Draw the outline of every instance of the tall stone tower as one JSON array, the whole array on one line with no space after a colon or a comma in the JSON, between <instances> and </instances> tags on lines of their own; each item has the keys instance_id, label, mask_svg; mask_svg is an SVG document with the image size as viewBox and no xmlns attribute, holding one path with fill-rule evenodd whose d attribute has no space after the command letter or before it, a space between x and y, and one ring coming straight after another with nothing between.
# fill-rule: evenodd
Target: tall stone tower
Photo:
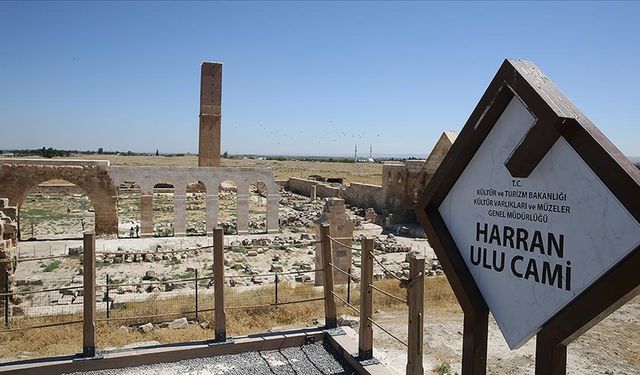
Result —
<instances>
[{"instance_id":1,"label":"tall stone tower","mask_svg":"<svg viewBox=\"0 0 640 375\"><path fill-rule=\"evenodd\" d=\"M201 82L200 105L199 134L199 153L198 166L203 167L220 167L221 143L221 108L222 86L222 63L208 62L203 62L201 66Z\"/></svg>"}]
</instances>

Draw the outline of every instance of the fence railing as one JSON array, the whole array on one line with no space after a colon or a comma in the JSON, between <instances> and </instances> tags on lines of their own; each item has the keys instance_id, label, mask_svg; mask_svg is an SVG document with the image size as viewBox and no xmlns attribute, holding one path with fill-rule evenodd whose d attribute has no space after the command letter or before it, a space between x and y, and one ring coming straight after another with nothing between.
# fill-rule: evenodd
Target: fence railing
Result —
<instances>
[{"instance_id":1,"label":"fence railing","mask_svg":"<svg viewBox=\"0 0 640 375\"><path fill-rule=\"evenodd\" d=\"M96 349L96 322L116 322L181 317L200 319L205 312L213 321L213 342L228 342L226 310L269 308L278 308L286 305L324 301L325 328L332 329L338 326L336 300L359 316L358 360L364 363L373 359L374 326L407 347L407 374L423 374L422 361L424 279L424 257L416 255L409 259L410 267L408 278L402 278L386 268L373 252L373 239L365 239L359 248L352 247L331 236L329 224L322 224L320 229L321 268L315 269L245 275L225 275L223 229L218 227L213 230L213 245L196 249L174 250L161 252L174 254L182 252L211 250L213 274L203 275L195 268L193 276L173 279L130 283L113 281L110 276L105 277L103 284L98 284L96 278L96 251L94 234L85 234L82 258L82 271L83 284L56 288L16 291L3 290L0 296L4 306L5 323L0 332L83 323L83 356L95 357ZM19 324L19 319L8 315L9 300L17 295L35 295L61 291L83 302L75 307L78 311L63 320L44 324ZM394 331L373 320L374 294L408 305L407 341L402 340ZM359 301L352 301L352 281L358 280L351 268L343 269L334 264L332 248L333 244L361 251L361 269L359 281ZM139 301L134 300L115 303L112 296L119 287L149 287L162 287L164 293L155 293L150 301L148 295ZM403 298L375 285L373 279L374 264L378 265L389 276L396 279L407 292L407 297ZM303 293L291 291L296 288L283 288L292 276L321 273L324 281L321 289L308 287ZM259 291L254 294L242 297L225 284L233 279L242 279L246 278L261 279ZM334 281L335 272L347 275L346 294L338 293ZM187 285L189 290L180 289L176 294L166 293L166 289L176 289L176 285ZM48 260L57 257L42 257ZM38 257L31 260L45 260Z\"/></svg>"},{"instance_id":2,"label":"fence railing","mask_svg":"<svg viewBox=\"0 0 640 375\"><path fill-rule=\"evenodd\" d=\"M35 256L10 259L1 259L0 263L20 263L32 269L34 273L39 269L39 277L30 280L28 278L18 285L10 289L11 284L8 272L3 272L3 287L0 291L0 302L2 306L2 323L0 327L0 332L14 332L23 330L81 323L83 306L83 284L75 278L57 278L50 276L49 272L60 266L65 259L74 263L79 267L80 261L79 257L55 256L43 256L39 257ZM58 317L55 322L50 321L52 316ZM46 286L59 285L53 288ZM50 261L47 265L44 261Z\"/></svg>"},{"instance_id":3,"label":"fence railing","mask_svg":"<svg viewBox=\"0 0 640 375\"><path fill-rule=\"evenodd\" d=\"M330 230L328 224L324 224L320 227L325 286L325 311L328 329L336 327L337 310L335 301L336 299L359 315L359 327L358 360L362 363L369 363L373 358L373 325L407 348L407 359L406 374L423 374L423 328L424 270L425 260L423 255L413 254L409 259L410 269L408 278L401 278L385 267L383 263L375 257L373 240L369 238L363 241L360 249L352 247L330 236ZM349 281L355 277L350 270L346 271L334 265L332 247L333 243L343 247L361 251L360 299L359 309L334 291L333 278L333 272L338 272L346 275ZM374 292L391 299L408 305L408 311L407 342L401 339L389 329L373 320L373 296ZM375 261L385 273L399 282L401 287L407 290L407 299L395 295L375 286L373 282L373 269ZM350 293L350 284L347 288L348 296Z\"/></svg>"}]
</instances>

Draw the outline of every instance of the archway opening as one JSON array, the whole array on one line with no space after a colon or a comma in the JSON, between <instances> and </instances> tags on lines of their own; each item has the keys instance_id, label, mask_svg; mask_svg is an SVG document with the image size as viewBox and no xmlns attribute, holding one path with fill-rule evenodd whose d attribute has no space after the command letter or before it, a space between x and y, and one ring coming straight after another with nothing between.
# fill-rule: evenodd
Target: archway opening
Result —
<instances>
[{"instance_id":1,"label":"archway opening","mask_svg":"<svg viewBox=\"0 0 640 375\"><path fill-rule=\"evenodd\" d=\"M221 183L218 188L219 209L218 216L218 225L222 226L225 234L237 234L237 186L234 181L226 180Z\"/></svg>"},{"instance_id":2,"label":"archway opening","mask_svg":"<svg viewBox=\"0 0 640 375\"><path fill-rule=\"evenodd\" d=\"M174 185L167 183L157 183L153 189L153 221L154 235L160 237L173 236L175 232L174 227L175 218L174 205Z\"/></svg>"},{"instance_id":3,"label":"archway opening","mask_svg":"<svg viewBox=\"0 0 640 375\"><path fill-rule=\"evenodd\" d=\"M134 182L125 182L118 187L117 211L118 213L118 237L140 237L141 217L141 189L139 185Z\"/></svg>"},{"instance_id":4,"label":"archway opening","mask_svg":"<svg viewBox=\"0 0 640 375\"><path fill-rule=\"evenodd\" d=\"M249 194L249 233L267 233L267 195L268 193L266 185L263 181L257 181L250 185Z\"/></svg>"},{"instance_id":5,"label":"archway opening","mask_svg":"<svg viewBox=\"0 0 640 375\"><path fill-rule=\"evenodd\" d=\"M95 216L93 204L83 190L74 184L66 180L57 179L46 181L30 189L24 199L19 206L18 218L19 240L66 239L73 239L82 238L84 231L95 231Z\"/></svg>"},{"instance_id":6,"label":"archway opening","mask_svg":"<svg viewBox=\"0 0 640 375\"><path fill-rule=\"evenodd\" d=\"M206 187L203 182L198 181L188 185L186 189L186 235L206 235L206 215L207 211L206 202Z\"/></svg>"}]
</instances>

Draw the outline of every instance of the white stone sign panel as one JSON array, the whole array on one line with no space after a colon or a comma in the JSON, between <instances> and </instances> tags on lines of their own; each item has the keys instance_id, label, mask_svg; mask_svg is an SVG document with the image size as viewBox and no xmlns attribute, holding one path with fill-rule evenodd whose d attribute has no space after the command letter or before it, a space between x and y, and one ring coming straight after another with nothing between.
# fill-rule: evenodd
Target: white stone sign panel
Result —
<instances>
[{"instance_id":1,"label":"white stone sign panel","mask_svg":"<svg viewBox=\"0 0 640 375\"><path fill-rule=\"evenodd\" d=\"M439 211L453 239L511 349L517 348L538 332L541 326L638 246L640 237L640 225L564 138L560 137L530 175L526 178L513 178L505 166L505 162L525 136L536 120L515 95L439 207Z\"/></svg>"}]
</instances>

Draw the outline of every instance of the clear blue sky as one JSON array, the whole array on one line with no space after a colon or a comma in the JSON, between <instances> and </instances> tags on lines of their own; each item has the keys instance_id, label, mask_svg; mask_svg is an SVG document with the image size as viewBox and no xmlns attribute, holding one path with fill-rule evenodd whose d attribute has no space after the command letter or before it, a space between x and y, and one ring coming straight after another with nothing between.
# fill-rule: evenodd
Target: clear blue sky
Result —
<instances>
[{"instance_id":1,"label":"clear blue sky","mask_svg":"<svg viewBox=\"0 0 640 375\"><path fill-rule=\"evenodd\" d=\"M64 149L103 149L125 151L197 152L200 61L207 60L224 62L222 150L229 153L351 155L356 141L364 154L373 143L374 154L427 154L443 130L460 130L504 58L529 59L540 66L597 126L628 156L640 156L639 128L640 90L640 4L628 2L510 3L323 2L159 3L144 2L132 3L0 3L0 149L52 147Z\"/></svg>"}]
</instances>

